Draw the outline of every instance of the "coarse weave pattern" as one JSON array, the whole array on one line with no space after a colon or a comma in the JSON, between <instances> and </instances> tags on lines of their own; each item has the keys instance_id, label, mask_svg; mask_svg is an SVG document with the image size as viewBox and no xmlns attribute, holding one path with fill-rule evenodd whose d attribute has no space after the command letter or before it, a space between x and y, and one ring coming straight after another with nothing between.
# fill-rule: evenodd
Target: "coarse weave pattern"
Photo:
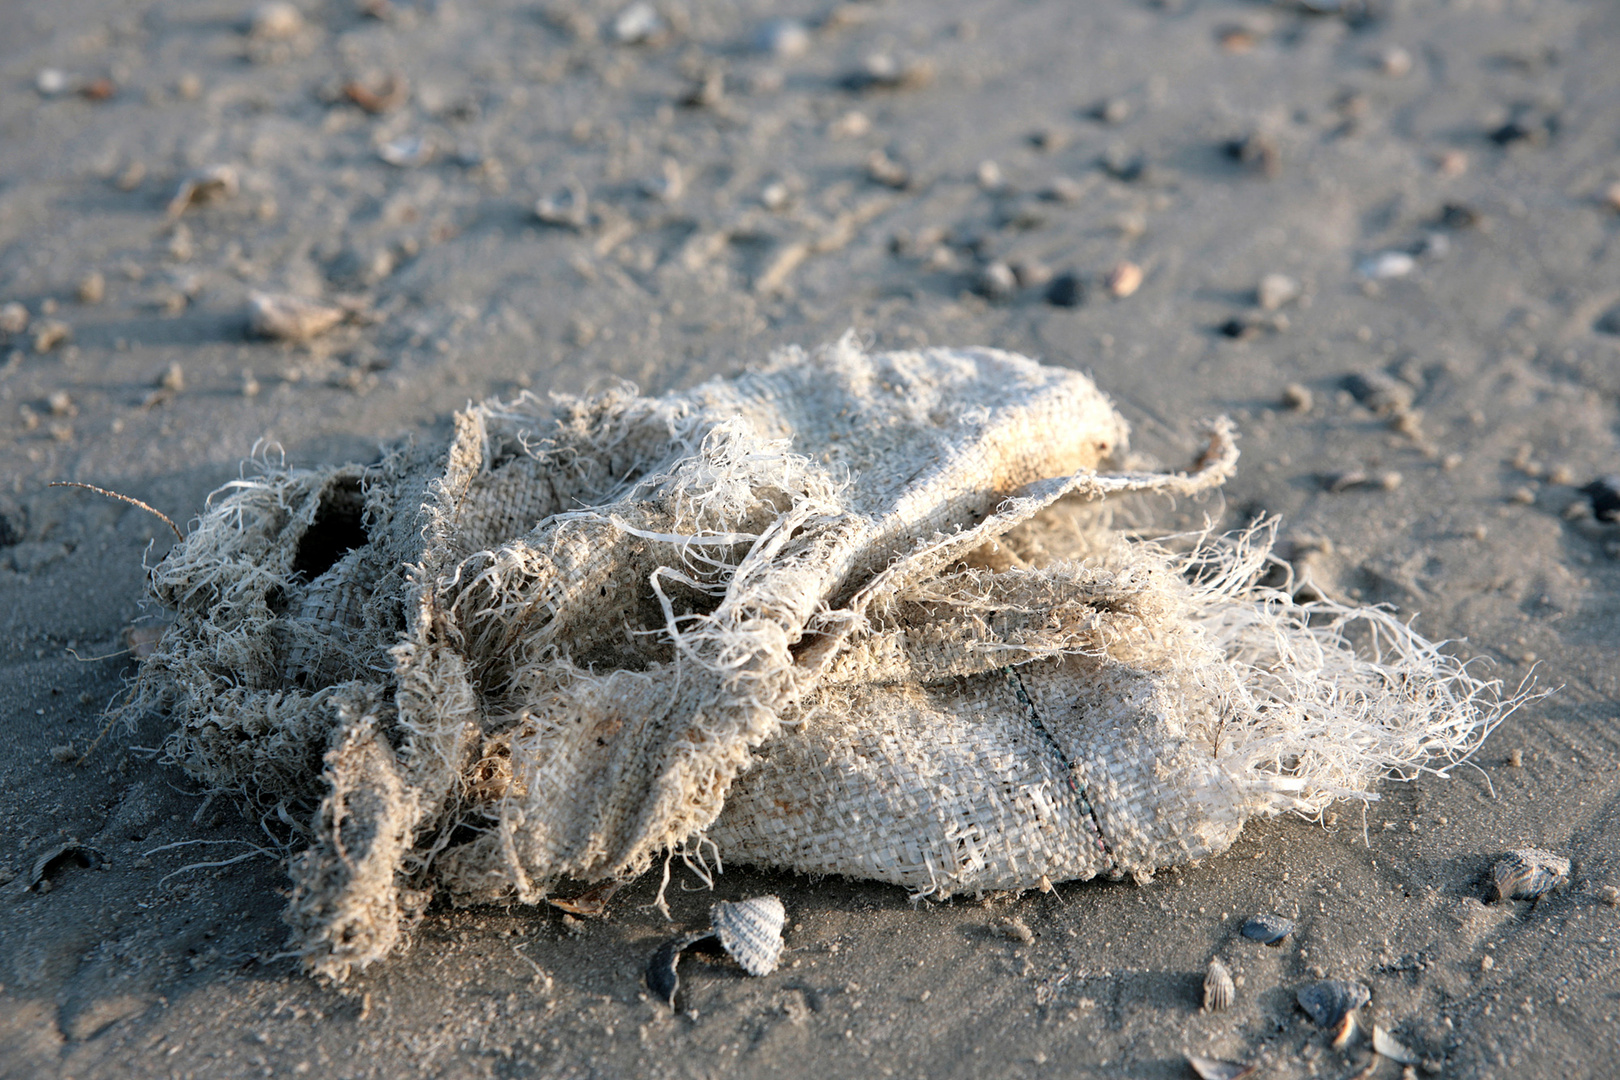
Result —
<instances>
[{"instance_id":1,"label":"coarse weave pattern","mask_svg":"<svg viewBox=\"0 0 1620 1080\"><path fill-rule=\"evenodd\" d=\"M1307 610L1255 583L1266 568L1266 533L1208 539L1180 553L1110 534L1084 504L1124 490L1193 495L1223 483L1237 459L1229 424L1212 424L1206 450L1188 473L1124 473L1127 425L1086 377L992 349L866 353L848 339L810 354L791 349L747 374L652 400L623 387L595 397L489 403L460 414L448 449L401 448L373 467L274 469L226 489L152 577L176 621L142 671L133 708L167 708L175 720L168 752L203 782L313 817L314 843L292 862L295 944L312 970L338 980L393 950L436 887L460 902L541 900L558 881L628 878L669 852L878 879L934 895L1157 870L1222 852L1253 813L1316 812L1392 769L1405 775L1470 752L1493 721L1490 690L1386 613L1321 604ZM1370 652L1345 644L1350 622L1369 629Z\"/></svg>"}]
</instances>

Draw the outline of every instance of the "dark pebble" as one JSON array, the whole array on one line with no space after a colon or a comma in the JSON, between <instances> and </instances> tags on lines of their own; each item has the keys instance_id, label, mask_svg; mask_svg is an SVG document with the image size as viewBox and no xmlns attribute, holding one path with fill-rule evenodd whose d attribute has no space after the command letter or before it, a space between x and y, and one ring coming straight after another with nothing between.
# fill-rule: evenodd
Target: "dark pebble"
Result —
<instances>
[{"instance_id":1,"label":"dark pebble","mask_svg":"<svg viewBox=\"0 0 1620 1080\"><path fill-rule=\"evenodd\" d=\"M1592 481L1580 489L1589 499L1594 517L1598 520L1607 522L1620 521L1620 475L1609 475Z\"/></svg>"},{"instance_id":2,"label":"dark pebble","mask_svg":"<svg viewBox=\"0 0 1620 1080\"><path fill-rule=\"evenodd\" d=\"M1446 228L1455 229L1463 229L1477 226L1481 219L1480 213L1472 207L1458 203L1446 203L1442 209L1439 219L1439 223Z\"/></svg>"},{"instance_id":3,"label":"dark pebble","mask_svg":"<svg viewBox=\"0 0 1620 1080\"><path fill-rule=\"evenodd\" d=\"M1271 947L1279 947L1296 926L1294 922L1279 915L1263 913L1252 917L1245 923L1240 932L1243 937Z\"/></svg>"},{"instance_id":4,"label":"dark pebble","mask_svg":"<svg viewBox=\"0 0 1620 1080\"><path fill-rule=\"evenodd\" d=\"M1085 297L1084 285L1080 277L1072 272L1064 272L1053 278L1049 284L1046 293L1046 301L1054 306L1073 308L1081 305Z\"/></svg>"}]
</instances>

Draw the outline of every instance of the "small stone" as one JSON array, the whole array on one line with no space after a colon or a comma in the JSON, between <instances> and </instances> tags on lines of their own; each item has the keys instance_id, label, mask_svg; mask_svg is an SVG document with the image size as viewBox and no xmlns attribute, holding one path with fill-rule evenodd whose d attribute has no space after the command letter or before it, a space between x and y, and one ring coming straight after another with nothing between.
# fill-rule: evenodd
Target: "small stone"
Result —
<instances>
[{"instance_id":1,"label":"small stone","mask_svg":"<svg viewBox=\"0 0 1620 1080\"><path fill-rule=\"evenodd\" d=\"M795 58L808 52L812 43L810 33L803 23L793 19L772 19L761 27L755 36L755 47L760 51L785 59Z\"/></svg>"},{"instance_id":2,"label":"small stone","mask_svg":"<svg viewBox=\"0 0 1620 1080\"><path fill-rule=\"evenodd\" d=\"M871 130L871 122L866 115L858 110L851 110L836 118L828 127L828 136L833 139L848 138L860 138Z\"/></svg>"},{"instance_id":3,"label":"small stone","mask_svg":"<svg viewBox=\"0 0 1620 1080\"><path fill-rule=\"evenodd\" d=\"M1444 178L1457 178L1466 173L1469 163L1468 155L1460 150L1450 150L1440 155L1436 164L1437 169Z\"/></svg>"},{"instance_id":4,"label":"small stone","mask_svg":"<svg viewBox=\"0 0 1620 1080\"><path fill-rule=\"evenodd\" d=\"M261 385L250 369L243 369L242 376L241 393L244 398L255 398L261 391Z\"/></svg>"},{"instance_id":5,"label":"small stone","mask_svg":"<svg viewBox=\"0 0 1620 1080\"><path fill-rule=\"evenodd\" d=\"M916 89L927 85L933 80L935 72L933 64L925 59L902 61L888 53L873 53L864 58L859 69L844 78L843 83L847 89L862 91L885 89Z\"/></svg>"},{"instance_id":6,"label":"small stone","mask_svg":"<svg viewBox=\"0 0 1620 1080\"><path fill-rule=\"evenodd\" d=\"M905 189L910 184L910 172L901 164L893 160L883 150L874 150L868 157L866 168L868 178L877 183L899 190Z\"/></svg>"},{"instance_id":7,"label":"small stone","mask_svg":"<svg viewBox=\"0 0 1620 1080\"><path fill-rule=\"evenodd\" d=\"M1345 377L1343 384L1357 402L1379 414L1395 414L1410 409L1413 397L1411 387L1382 371L1369 370L1353 373Z\"/></svg>"},{"instance_id":8,"label":"small stone","mask_svg":"<svg viewBox=\"0 0 1620 1080\"><path fill-rule=\"evenodd\" d=\"M1514 768L1518 768L1522 767L1523 761L1522 750L1518 748L1510 750L1505 763L1510 767Z\"/></svg>"},{"instance_id":9,"label":"small stone","mask_svg":"<svg viewBox=\"0 0 1620 1080\"><path fill-rule=\"evenodd\" d=\"M98 271L92 271L79 280L77 287L77 296L80 302L86 304L99 304L105 297L106 282L104 276Z\"/></svg>"},{"instance_id":10,"label":"small stone","mask_svg":"<svg viewBox=\"0 0 1620 1080\"><path fill-rule=\"evenodd\" d=\"M227 164L216 164L189 174L180 184L170 202L167 211L169 218L176 218L189 207L234 198L240 192L240 180L235 168Z\"/></svg>"},{"instance_id":11,"label":"small stone","mask_svg":"<svg viewBox=\"0 0 1620 1080\"><path fill-rule=\"evenodd\" d=\"M1034 259L1019 259L1008 263L1020 288L1038 288L1053 280L1053 272L1046 264Z\"/></svg>"},{"instance_id":12,"label":"small stone","mask_svg":"<svg viewBox=\"0 0 1620 1080\"><path fill-rule=\"evenodd\" d=\"M343 308L295 296L257 293L252 296L249 303L248 328L252 335L296 343L306 342L331 330L341 323L347 315Z\"/></svg>"},{"instance_id":13,"label":"small stone","mask_svg":"<svg viewBox=\"0 0 1620 1080\"><path fill-rule=\"evenodd\" d=\"M1488 530L1486 526L1482 524L1476 524L1470 531L1470 536L1477 541L1482 541L1486 539L1488 535Z\"/></svg>"},{"instance_id":14,"label":"small stone","mask_svg":"<svg viewBox=\"0 0 1620 1080\"><path fill-rule=\"evenodd\" d=\"M1381 472L1377 478L1377 484L1383 491L1393 491L1399 487L1403 480L1402 474L1393 470Z\"/></svg>"},{"instance_id":15,"label":"small stone","mask_svg":"<svg viewBox=\"0 0 1620 1080\"><path fill-rule=\"evenodd\" d=\"M0 306L0 331L9 335L21 334L26 330L30 320L30 314L22 303L15 301L10 301Z\"/></svg>"},{"instance_id":16,"label":"small stone","mask_svg":"<svg viewBox=\"0 0 1620 1080\"><path fill-rule=\"evenodd\" d=\"M1530 487L1521 485L1517 487L1511 492L1509 497L1511 502L1520 505L1533 505L1535 501L1535 493Z\"/></svg>"},{"instance_id":17,"label":"small stone","mask_svg":"<svg viewBox=\"0 0 1620 1080\"><path fill-rule=\"evenodd\" d=\"M590 224L591 216L587 192L576 180L555 194L540 198L535 205L535 216L544 223L582 231Z\"/></svg>"},{"instance_id":18,"label":"small stone","mask_svg":"<svg viewBox=\"0 0 1620 1080\"><path fill-rule=\"evenodd\" d=\"M1412 55L1405 49L1398 46L1394 46L1384 51L1379 58L1379 66L1384 74L1393 78L1402 78L1411 72L1414 64Z\"/></svg>"},{"instance_id":19,"label":"small stone","mask_svg":"<svg viewBox=\"0 0 1620 1080\"><path fill-rule=\"evenodd\" d=\"M1262 277L1256 289L1256 298L1260 307L1268 311L1275 311L1298 297L1301 291L1299 283L1286 275L1278 273L1270 273Z\"/></svg>"},{"instance_id":20,"label":"small stone","mask_svg":"<svg viewBox=\"0 0 1620 1080\"><path fill-rule=\"evenodd\" d=\"M996 936L1021 944L1031 944L1035 939L1033 932L1021 918L1015 917L997 919L989 925L990 932Z\"/></svg>"},{"instance_id":21,"label":"small stone","mask_svg":"<svg viewBox=\"0 0 1620 1080\"><path fill-rule=\"evenodd\" d=\"M1053 202L1071 204L1079 202L1084 195L1085 191L1084 186L1072 178L1065 176L1060 176L1052 180L1041 193L1041 198Z\"/></svg>"},{"instance_id":22,"label":"small stone","mask_svg":"<svg viewBox=\"0 0 1620 1080\"><path fill-rule=\"evenodd\" d=\"M160 389L173 393L178 393L184 390L185 382L183 367L178 361L172 361L164 373L159 379L157 384Z\"/></svg>"},{"instance_id":23,"label":"small stone","mask_svg":"<svg viewBox=\"0 0 1620 1080\"><path fill-rule=\"evenodd\" d=\"M1416 260L1408 253L1397 251L1385 251L1364 259L1358 266L1358 274L1370 281L1386 280L1405 277L1416 271Z\"/></svg>"},{"instance_id":24,"label":"small stone","mask_svg":"<svg viewBox=\"0 0 1620 1080\"><path fill-rule=\"evenodd\" d=\"M994 192L1000 190L1005 184L1005 178L999 165L994 160L986 160L980 162L976 170L976 181L981 190L988 192Z\"/></svg>"},{"instance_id":25,"label":"small stone","mask_svg":"<svg viewBox=\"0 0 1620 1080\"><path fill-rule=\"evenodd\" d=\"M1620 889L1612 885L1601 887L1598 893L1599 899L1608 906L1613 907L1620 906Z\"/></svg>"},{"instance_id":26,"label":"small stone","mask_svg":"<svg viewBox=\"0 0 1620 1080\"><path fill-rule=\"evenodd\" d=\"M1130 103L1125 97L1114 96L1107 99L1097 105L1092 111L1092 116L1105 123L1112 124L1121 124L1130 117L1132 111Z\"/></svg>"},{"instance_id":27,"label":"small stone","mask_svg":"<svg viewBox=\"0 0 1620 1080\"><path fill-rule=\"evenodd\" d=\"M74 405L68 392L63 389L50 394L46 400L52 414L56 416L73 416L77 414L77 409Z\"/></svg>"},{"instance_id":28,"label":"small stone","mask_svg":"<svg viewBox=\"0 0 1620 1080\"><path fill-rule=\"evenodd\" d=\"M1017 291L1018 285L1016 275L1008 264L998 260L987 264L981 271L975 284L975 290L990 300L1004 300L1009 298Z\"/></svg>"},{"instance_id":29,"label":"small stone","mask_svg":"<svg viewBox=\"0 0 1620 1080\"><path fill-rule=\"evenodd\" d=\"M666 25L653 4L639 0L620 11L611 25L611 31L615 40L624 45L637 45L654 43L666 33Z\"/></svg>"},{"instance_id":30,"label":"small stone","mask_svg":"<svg viewBox=\"0 0 1620 1080\"><path fill-rule=\"evenodd\" d=\"M1568 486L1573 484L1575 477L1574 470L1567 464L1561 463L1550 467L1546 477L1549 483L1562 486Z\"/></svg>"},{"instance_id":31,"label":"small stone","mask_svg":"<svg viewBox=\"0 0 1620 1080\"><path fill-rule=\"evenodd\" d=\"M128 192L133 191L140 186L146 175L146 168L143 162L136 160L129 163L118 175L114 180L114 185L121 191Z\"/></svg>"},{"instance_id":32,"label":"small stone","mask_svg":"<svg viewBox=\"0 0 1620 1080\"><path fill-rule=\"evenodd\" d=\"M1105 286L1115 298L1122 299L1130 296L1138 290L1144 280L1144 272L1140 266L1130 261L1122 261L1114 266L1106 275L1104 281Z\"/></svg>"},{"instance_id":33,"label":"small stone","mask_svg":"<svg viewBox=\"0 0 1620 1080\"><path fill-rule=\"evenodd\" d=\"M792 200L791 191L785 183L778 181L767 184L761 192L760 201L765 208L774 212L778 212L787 208Z\"/></svg>"},{"instance_id":34,"label":"small stone","mask_svg":"<svg viewBox=\"0 0 1620 1080\"><path fill-rule=\"evenodd\" d=\"M52 319L46 319L37 324L34 332L33 343L34 351L39 354L48 353L71 337L71 329L66 323Z\"/></svg>"},{"instance_id":35,"label":"small stone","mask_svg":"<svg viewBox=\"0 0 1620 1080\"><path fill-rule=\"evenodd\" d=\"M248 32L254 38L261 40L286 40L297 36L304 29L304 17L294 4L280 0L273 0L256 6L250 18Z\"/></svg>"},{"instance_id":36,"label":"small stone","mask_svg":"<svg viewBox=\"0 0 1620 1080\"><path fill-rule=\"evenodd\" d=\"M1295 412L1309 412L1313 406L1314 400L1312 393L1307 387L1297 383L1291 383L1284 387L1281 396L1281 403L1288 409Z\"/></svg>"},{"instance_id":37,"label":"small stone","mask_svg":"<svg viewBox=\"0 0 1620 1080\"><path fill-rule=\"evenodd\" d=\"M1620 473L1598 478L1579 489L1589 500L1593 516L1600 521L1609 522L1620 521Z\"/></svg>"},{"instance_id":38,"label":"small stone","mask_svg":"<svg viewBox=\"0 0 1620 1080\"><path fill-rule=\"evenodd\" d=\"M1070 271L1056 275L1049 284L1046 293L1046 301L1055 306L1071 308L1080 306L1083 302L1085 290L1082 280L1077 273Z\"/></svg>"},{"instance_id":39,"label":"small stone","mask_svg":"<svg viewBox=\"0 0 1620 1080\"><path fill-rule=\"evenodd\" d=\"M1281 173L1281 151L1275 139L1261 131L1225 142L1223 149L1227 156L1269 178L1273 178Z\"/></svg>"},{"instance_id":40,"label":"small stone","mask_svg":"<svg viewBox=\"0 0 1620 1080\"><path fill-rule=\"evenodd\" d=\"M36 75L35 84L36 90L42 97L55 97L65 93L69 90L71 83L68 75L60 69L47 67L40 70Z\"/></svg>"},{"instance_id":41,"label":"small stone","mask_svg":"<svg viewBox=\"0 0 1620 1080\"><path fill-rule=\"evenodd\" d=\"M181 75L175 84L175 93L183 100L191 101L198 99L201 95L203 87L201 79L195 74L187 72Z\"/></svg>"}]
</instances>

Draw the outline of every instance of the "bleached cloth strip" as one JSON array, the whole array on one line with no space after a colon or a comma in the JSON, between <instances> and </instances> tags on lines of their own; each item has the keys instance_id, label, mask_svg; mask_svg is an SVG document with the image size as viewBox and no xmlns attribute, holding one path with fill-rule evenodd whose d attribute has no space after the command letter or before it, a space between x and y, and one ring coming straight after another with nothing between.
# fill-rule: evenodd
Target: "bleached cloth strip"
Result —
<instances>
[{"instance_id":1,"label":"bleached cloth strip","mask_svg":"<svg viewBox=\"0 0 1620 1080\"><path fill-rule=\"evenodd\" d=\"M1087 377L985 348L866 354L850 338L811 353L790 349L749 373L653 400L625 387L595 397L489 403L459 414L448 449L399 448L374 466L274 469L228 486L153 574L153 589L177 620L142 669L133 708L171 711L170 754L200 781L312 819L310 848L292 861L294 944L313 971L338 980L393 950L436 889L460 903L542 900L558 882L630 878L669 853L876 879L937 896L1105 875L1138 877L1224 851L1249 817L1365 796L1378 775L1441 768L1471 752L1499 714L1494 690L1382 610L1295 604L1286 590L1264 588L1269 532L1205 539L1180 552L1110 533L1086 504L1125 490L1192 496L1223 483L1238 457L1228 422L1209 426L1206 450L1186 473L1125 473L1127 425Z\"/></svg>"}]
</instances>

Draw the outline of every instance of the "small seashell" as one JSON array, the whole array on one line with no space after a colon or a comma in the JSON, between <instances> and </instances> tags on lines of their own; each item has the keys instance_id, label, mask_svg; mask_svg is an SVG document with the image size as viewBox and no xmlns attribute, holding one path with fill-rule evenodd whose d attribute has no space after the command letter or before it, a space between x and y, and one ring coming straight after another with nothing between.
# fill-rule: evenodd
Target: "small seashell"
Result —
<instances>
[{"instance_id":1,"label":"small seashell","mask_svg":"<svg viewBox=\"0 0 1620 1080\"><path fill-rule=\"evenodd\" d=\"M1281 403L1292 412L1309 412L1314 404L1314 398L1309 388L1297 383L1291 383L1284 387L1281 394Z\"/></svg>"},{"instance_id":2,"label":"small seashell","mask_svg":"<svg viewBox=\"0 0 1620 1080\"><path fill-rule=\"evenodd\" d=\"M638 0L622 10L614 19L611 28L614 39L621 44L632 45L653 43L664 34L667 26L655 7L644 0Z\"/></svg>"},{"instance_id":3,"label":"small seashell","mask_svg":"<svg viewBox=\"0 0 1620 1080\"><path fill-rule=\"evenodd\" d=\"M343 308L289 295L256 293L251 297L249 305L248 328L251 335L293 342L304 342L327 332L342 322L346 315Z\"/></svg>"},{"instance_id":4,"label":"small seashell","mask_svg":"<svg viewBox=\"0 0 1620 1080\"><path fill-rule=\"evenodd\" d=\"M1252 917L1245 923L1240 932L1243 937L1271 947L1278 947L1296 927L1294 922L1279 915L1262 913Z\"/></svg>"},{"instance_id":5,"label":"small seashell","mask_svg":"<svg viewBox=\"0 0 1620 1080\"><path fill-rule=\"evenodd\" d=\"M590 224L591 216L587 195L584 188L577 181L570 183L562 190L553 195L540 198L536 203L535 212L538 219L545 223L582 231Z\"/></svg>"},{"instance_id":6,"label":"small seashell","mask_svg":"<svg viewBox=\"0 0 1620 1080\"><path fill-rule=\"evenodd\" d=\"M1375 1025L1373 1029L1372 1043L1376 1053L1403 1065L1415 1065L1419 1063L1419 1057L1382 1027Z\"/></svg>"},{"instance_id":7,"label":"small seashell","mask_svg":"<svg viewBox=\"0 0 1620 1080\"><path fill-rule=\"evenodd\" d=\"M1397 251L1385 251L1366 258L1358 265L1358 274L1369 280L1380 280L1400 278L1410 275L1416 268L1416 261L1409 253Z\"/></svg>"},{"instance_id":8,"label":"small seashell","mask_svg":"<svg viewBox=\"0 0 1620 1080\"><path fill-rule=\"evenodd\" d=\"M1299 296L1301 291L1299 283L1289 276L1278 273L1268 273L1261 278L1256 289L1256 299L1260 307L1268 311L1276 311Z\"/></svg>"},{"instance_id":9,"label":"small seashell","mask_svg":"<svg viewBox=\"0 0 1620 1080\"><path fill-rule=\"evenodd\" d=\"M50 849L38 857L33 865L27 889L40 892L48 891L51 883L51 878L58 870L72 865L86 869L97 869L106 862L105 856L99 851L82 844L76 840L69 840Z\"/></svg>"},{"instance_id":10,"label":"small seashell","mask_svg":"<svg viewBox=\"0 0 1620 1080\"><path fill-rule=\"evenodd\" d=\"M1373 368L1345 376L1343 386L1359 403L1380 414L1404 411L1411 406L1413 398L1412 388L1385 372Z\"/></svg>"},{"instance_id":11,"label":"small seashell","mask_svg":"<svg viewBox=\"0 0 1620 1080\"><path fill-rule=\"evenodd\" d=\"M807 52L811 45L811 36L804 24L792 19L780 18L764 23L755 36L754 43L757 50L785 59L798 57Z\"/></svg>"},{"instance_id":12,"label":"small seashell","mask_svg":"<svg viewBox=\"0 0 1620 1080\"><path fill-rule=\"evenodd\" d=\"M253 38L264 40L285 40L297 36L304 27L303 15L294 4L283 0L273 0L256 6L249 20L248 31Z\"/></svg>"},{"instance_id":13,"label":"small seashell","mask_svg":"<svg viewBox=\"0 0 1620 1080\"><path fill-rule=\"evenodd\" d=\"M0 306L0 333L11 335L21 334L27 329L30 319L29 311L21 302L11 301Z\"/></svg>"},{"instance_id":14,"label":"small seashell","mask_svg":"<svg viewBox=\"0 0 1620 1080\"><path fill-rule=\"evenodd\" d=\"M1183 1054L1187 1064L1201 1080L1240 1080L1254 1072L1257 1066L1255 1064L1235 1062L1189 1054Z\"/></svg>"},{"instance_id":15,"label":"small seashell","mask_svg":"<svg viewBox=\"0 0 1620 1080\"><path fill-rule=\"evenodd\" d=\"M1568 859L1540 849L1527 848L1508 852L1492 867L1493 900L1514 899L1535 900L1557 888L1567 880L1571 866Z\"/></svg>"},{"instance_id":16,"label":"small seashell","mask_svg":"<svg viewBox=\"0 0 1620 1080\"><path fill-rule=\"evenodd\" d=\"M1006 300L1016 292L1018 285L1016 276L1011 268L1003 261L997 260L989 263L982 268L975 283L975 291L991 300Z\"/></svg>"},{"instance_id":17,"label":"small seashell","mask_svg":"<svg viewBox=\"0 0 1620 1080\"><path fill-rule=\"evenodd\" d=\"M1210 1013L1224 1011L1234 1003L1236 990L1230 971L1219 959L1210 960L1203 983L1203 1010Z\"/></svg>"},{"instance_id":18,"label":"small seashell","mask_svg":"<svg viewBox=\"0 0 1620 1080\"><path fill-rule=\"evenodd\" d=\"M774 971L778 965L783 946L782 929L785 922L785 909L780 899L774 896L763 896L737 902L718 902L711 908L711 924L723 947L750 975L761 976Z\"/></svg>"},{"instance_id":19,"label":"small seashell","mask_svg":"<svg viewBox=\"0 0 1620 1080\"><path fill-rule=\"evenodd\" d=\"M1126 261L1117 264L1106 275L1104 283L1112 296L1122 299L1134 294L1143 282L1144 273L1141 267L1132 262Z\"/></svg>"},{"instance_id":20,"label":"small seashell","mask_svg":"<svg viewBox=\"0 0 1620 1080\"><path fill-rule=\"evenodd\" d=\"M42 97L55 97L65 93L69 90L71 83L69 76L62 69L46 67L37 72L35 83L36 90Z\"/></svg>"},{"instance_id":21,"label":"small seashell","mask_svg":"<svg viewBox=\"0 0 1620 1080\"><path fill-rule=\"evenodd\" d=\"M1299 1004L1319 1027L1343 1032L1346 1020L1358 1009L1370 1000L1371 992L1364 984L1343 980L1324 980L1307 984L1297 992L1296 997Z\"/></svg>"},{"instance_id":22,"label":"small seashell","mask_svg":"<svg viewBox=\"0 0 1620 1080\"><path fill-rule=\"evenodd\" d=\"M416 167L427 164L434 157L434 147L429 141L420 136L407 136L384 143L378 149L378 157L386 163L401 168Z\"/></svg>"},{"instance_id":23,"label":"small seashell","mask_svg":"<svg viewBox=\"0 0 1620 1080\"><path fill-rule=\"evenodd\" d=\"M887 89L915 89L928 85L933 79L936 71L932 62L925 59L902 61L888 53L873 53L864 58L859 69L843 79L844 88L856 91Z\"/></svg>"},{"instance_id":24,"label":"small seashell","mask_svg":"<svg viewBox=\"0 0 1620 1080\"><path fill-rule=\"evenodd\" d=\"M177 218L191 206L234 198L240 192L240 180L235 168L227 164L216 164L191 173L182 180L167 208L167 214L170 219Z\"/></svg>"},{"instance_id":25,"label":"small seashell","mask_svg":"<svg viewBox=\"0 0 1620 1080\"><path fill-rule=\"evenodd\" d=\"M86 304L99 304L105 298L106 284L104 275L97 271L91 271L78 281L76 293L80 302Z\"/></svg>"},{"instance_id":26,"label":"small seashell","mask_svg":"<svg viewBox=\"0 0 1620 1080\"><path fill-rule=\"evenodd\" d=\"M996 919L989 927L991 934L1019 944L1031 944L1035 940L1033 932L1021 918L1015 917Z\"/></svg>"}]
</instances>

